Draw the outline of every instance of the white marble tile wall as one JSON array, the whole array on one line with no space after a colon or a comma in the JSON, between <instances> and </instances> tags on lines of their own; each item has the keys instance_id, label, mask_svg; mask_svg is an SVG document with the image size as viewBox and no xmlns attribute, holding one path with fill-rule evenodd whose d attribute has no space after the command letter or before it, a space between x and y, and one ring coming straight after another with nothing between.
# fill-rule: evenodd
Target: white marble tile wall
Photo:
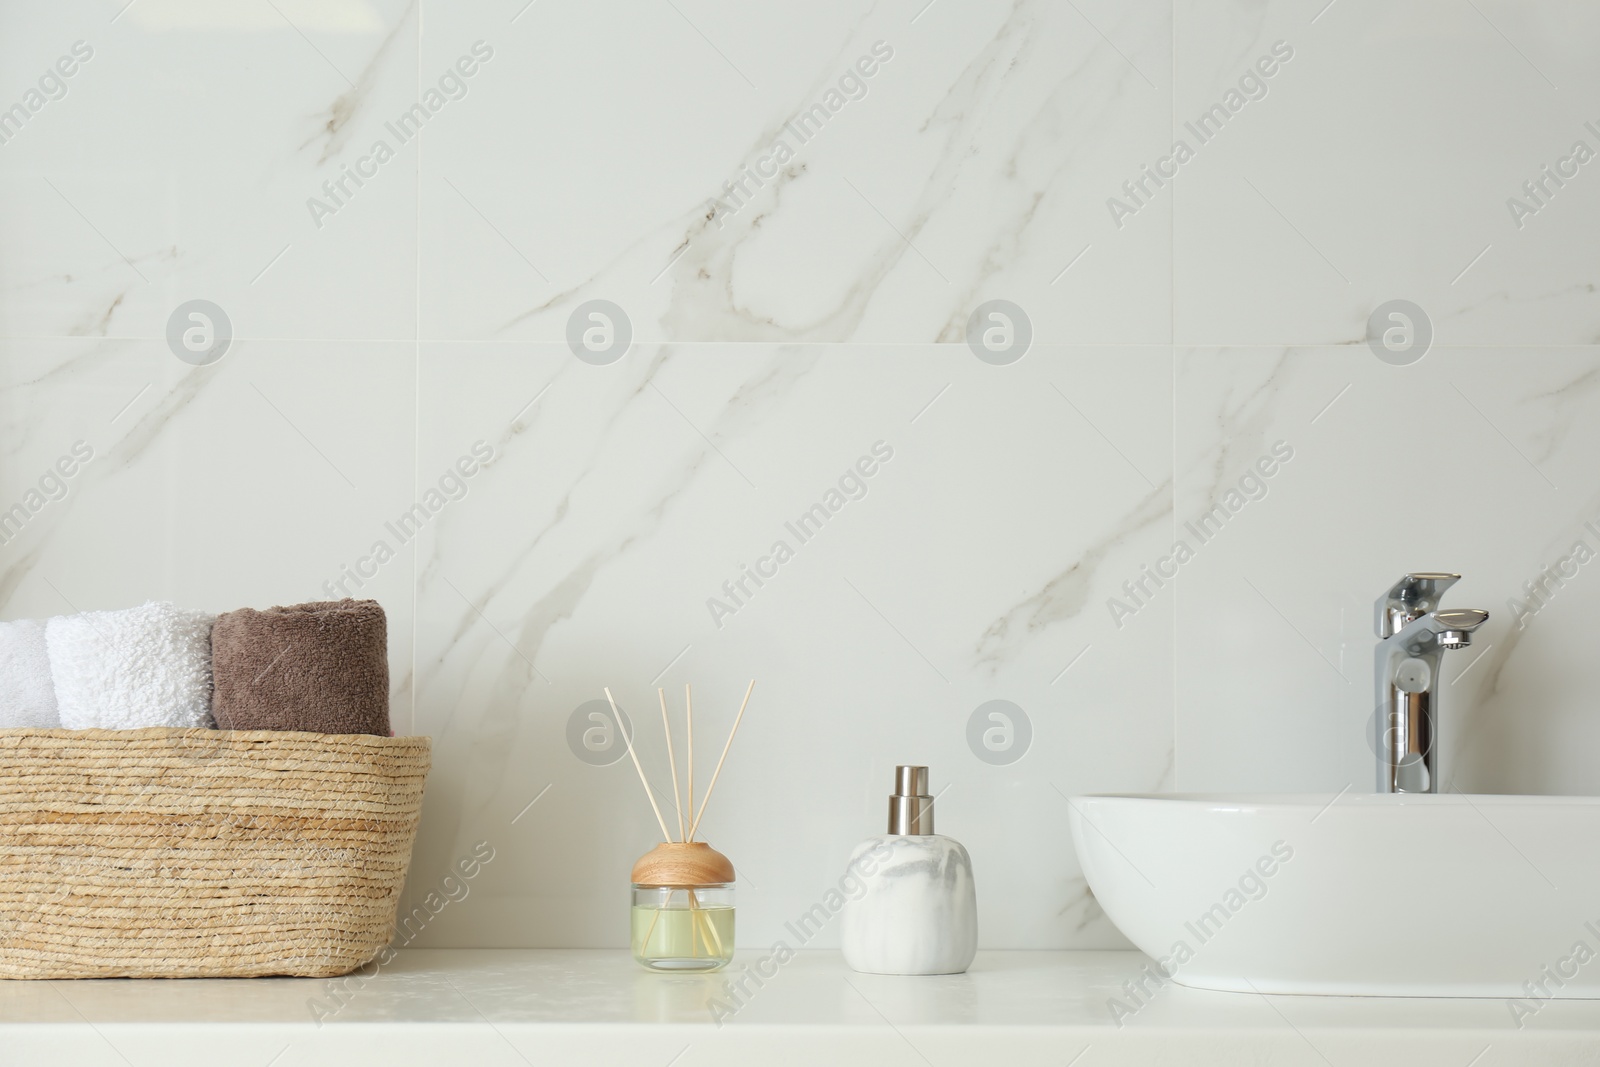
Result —
<instances>
[{"instance_id":1,"label":"white marble tile wall","mask_svg":"<svg viewBox=\"0 0 1600 1067\"><path fill-rule=\"evenodd\" d=\"M1600 332L1595 14L1556 2L956 3L951 0L748 5L711 1L86 0L0 14L0 509L25 501L47 467L81 440L95 456L0 545L0 614L7 618L125 606L156 596L216 610L324 597L337 582L389 609L396 724L435 737L436 759L412 885L425 890L479 839L497 858L423 936L433 946L610 946L624 944L627 871L655 825L626 755L570 743L609 684L636 725L646 770L667 780L654 688L696 685L702 784L750 676L759 684L704 828L740 869L740 941L769 944L835 882L854 842L880 831L895 762L932 765L941 827L972 851L985 948L1122 945L1087 893L1070 849L1065 797L1085 791L1368 788L1372 598L1408 568L1464 571L1452 601L1494 613L1448 687L1447 775L1469 791L1593 792L1596 563L1533 613L1507 603L1600 517ZM981 359L965 340L974 310L993 299L1020 306L1031 340L1020 360ZM594 300L621 308L632 343L611 363L572 351ZM1196 518L1227 499L1239 507L1159 588L1148 576ZM1395 299L1420 307L1409 351L1369 346L1373 313ZM1008 751L983 746L989 701L1021 708ZM433 492L442 504L404 544L384 524ZM394 554L358 587L345 576L382 541ZM830 518L803 542L786 526L821 502Z\"/></svg>"}]
</instances>

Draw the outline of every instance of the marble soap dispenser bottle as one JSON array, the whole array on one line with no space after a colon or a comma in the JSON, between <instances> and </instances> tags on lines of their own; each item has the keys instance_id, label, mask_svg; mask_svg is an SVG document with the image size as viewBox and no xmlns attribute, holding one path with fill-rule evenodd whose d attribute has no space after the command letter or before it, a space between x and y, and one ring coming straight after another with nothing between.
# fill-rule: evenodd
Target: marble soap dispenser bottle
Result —
<instances>
[{"instance_id":1,"label":"marble soap dispenser bottle","mask_svg":"<svg viewBox=\"0 0 1600 1067\"><path fill-rule=\"evenodd\" d=\"M844 881L865 884L865 891L851 896L841 914L841 946L847 965L859 972L900 975L952 974L965 971L974 957L977 943L977 918L974 880L970 857L960 842L934 833L933 800L928 787L927 766L898 766L890 803L887 835L867 839L854 850Z\"/></svg>"}]
</instances>

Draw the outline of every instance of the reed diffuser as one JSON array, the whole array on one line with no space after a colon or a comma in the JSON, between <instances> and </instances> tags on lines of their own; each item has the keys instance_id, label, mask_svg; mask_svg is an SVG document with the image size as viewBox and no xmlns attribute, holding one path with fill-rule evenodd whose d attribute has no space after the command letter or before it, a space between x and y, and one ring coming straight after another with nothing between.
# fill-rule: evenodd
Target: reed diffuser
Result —
<instances>
[{"instance_id":1,"label":"reed diffuser","mask_svg":"<svg viewBox=\"0 0 1600 1067\"><path fill-rule=\"evenodd\" d=\"M631 948L636 961L650 970L674 972L714 971L726 966L734 954L734 867L726 857L695 837L755 685L751 680L698 810L695 806L692 690L685 685L687 782L686 801L680 804L679 781L669 715L664 690L657 688L666 739L678 833L674 839L626 730L623 738L665 840L636 861L632 871ZM615 701L608 687L604 690L619 724Z\"/></svg>"}]
</instances>

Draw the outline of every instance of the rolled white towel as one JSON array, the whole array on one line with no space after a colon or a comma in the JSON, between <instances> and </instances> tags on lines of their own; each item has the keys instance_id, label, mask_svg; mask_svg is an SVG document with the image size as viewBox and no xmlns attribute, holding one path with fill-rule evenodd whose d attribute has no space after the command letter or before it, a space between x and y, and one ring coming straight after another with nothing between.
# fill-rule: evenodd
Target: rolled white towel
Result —
<instances>
[{"instance_id":1,"label":"rolled white towel","mask_svg":"<svg viewBox=\"0 0 1600 1067\"><path fill-rule=\"evenodd\" d=\"M0 621L0 728L56 728L61 725L53 686L46 641L46 624L38 620Z\"/></svg>"},{"instance_id":2,"label":"rolled white towel","mask_svg":"<svg viewBox=\"0 0 1600 1067\"><path fill-rule=\"evenodd\" d=\"M61 725L70 729L209 726L212 683L210 637L214 616L204 612L180 609L169 603L152 602L128 610L82 613L49 619L46 632L51 672Z\"/></svg>"}]
</instances>

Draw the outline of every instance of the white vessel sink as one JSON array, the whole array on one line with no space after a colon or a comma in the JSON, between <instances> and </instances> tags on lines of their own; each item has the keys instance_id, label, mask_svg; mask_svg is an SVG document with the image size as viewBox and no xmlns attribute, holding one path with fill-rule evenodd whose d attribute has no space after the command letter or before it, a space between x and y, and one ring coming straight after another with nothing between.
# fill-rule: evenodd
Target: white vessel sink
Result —
<instances>
[{"instance_id":1,"label":"white vessel sink","mask_svg":"<svg viewBox=\"0 0 1600 1067\"><path fill-rule=\"evenodd\" d=\"M1211 989L1264 993L1518 998L1535 1011L1538 998L1600 998L1600 798L1473 795L1345 795L1097 795L1072 798L1071 825L1082 869L1099 903L1124 934L1182 984Z\"/></svg>"}]
</instances>

